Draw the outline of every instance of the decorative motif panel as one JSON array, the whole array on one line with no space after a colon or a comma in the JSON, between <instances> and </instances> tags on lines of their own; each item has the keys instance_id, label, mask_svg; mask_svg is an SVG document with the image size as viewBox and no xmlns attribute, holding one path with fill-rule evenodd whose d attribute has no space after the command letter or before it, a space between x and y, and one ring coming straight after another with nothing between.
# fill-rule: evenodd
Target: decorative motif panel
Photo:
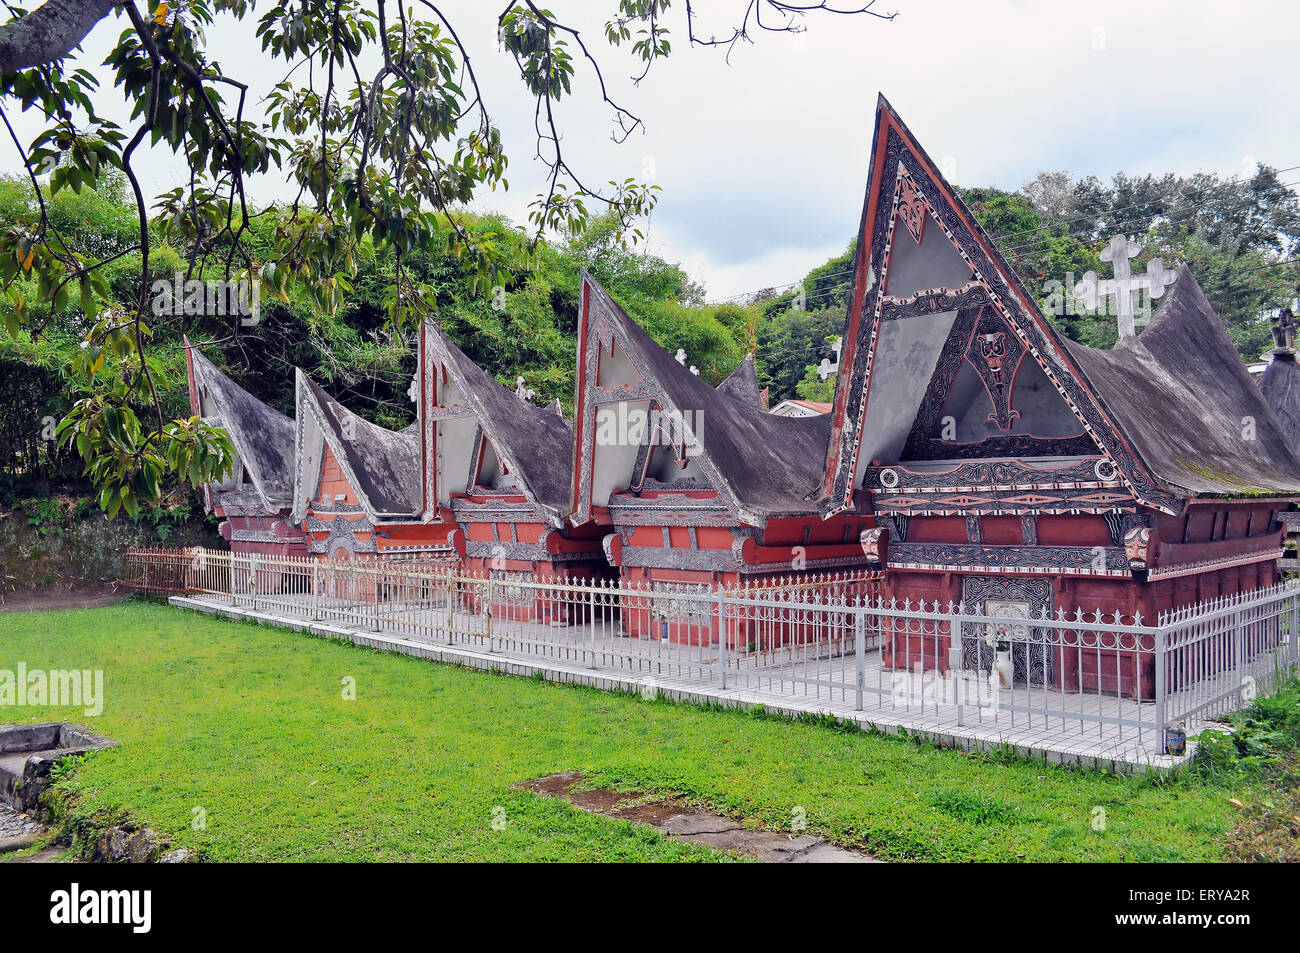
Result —
<instances>
[{"instance_id":1,"label":"decorative motif panel","mask_svg":"<svg viewBox=\"0 0 1300 953\"><path fill-rule=\"evenodd\" d=\"M968 609L1003 618L1006 622L963 623L962 658L964 668L990 672L996 659L997 642L1005 642L1011 645L1014 684L1054 685L1055 653L1046 636L1047 629L1032 625L1032 620L1051 610L1052 585L1049 580L1018 577L994 577L970 576L963 580L962 600Z\"/></svg>"}]
</instances>

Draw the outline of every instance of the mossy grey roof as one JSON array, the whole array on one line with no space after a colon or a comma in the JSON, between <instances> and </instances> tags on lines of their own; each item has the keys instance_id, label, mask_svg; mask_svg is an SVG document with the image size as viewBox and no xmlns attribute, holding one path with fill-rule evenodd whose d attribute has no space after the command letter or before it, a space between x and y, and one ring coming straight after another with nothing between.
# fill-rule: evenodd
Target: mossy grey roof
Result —
<instances>
[{"instance_id":1,"label":"mossy grey roof","mask_svg":"<svg viewBox=\"0 0 1300 953\"><path fill-rule=\"evenodd\" d=\"M585 270L582 276L607 315L616 324L636 359L646 366L654 382L677 410L702 414L702 448L727 485L715 489L732 495L742 508L759 517L819 512L816 498L820 493L831 423L827 416L800 418L771 416L756 402L736 399L725 391L713 387L691 372L649 336Z\"/></svg>"},{"instance_id":2,"label":"mossy grey roof","mask_svg":"<svg viewBox=\"0 0 1300 953\"><path fill-rule=\"evenodd\" d=\"M326 440L352 486L358 492L371 518L414 516L421 510L421 451L418 429L415 424L400 431L392 431L375 424L350 411L299 370L299 417L309 410L303 406L303 397L307 400L326 436Z\"/></svg>"},{"instance_id":3,"label":"mossy grey roof","mask_svg":"<svg viewBox=\"0 0 1300 953\"><path fill-rule=\"evenodd\" d=\"M1258 385L1265 401L1273 412L1293 453L1300 447L1300 367L1294 350L1278 349L1260 378Z\"/></svg>"},{"instance_id":4,"label":"mossy grey roof","mask_svg":"<svg viewBox=\"0 0 1300 953\"><path fill-rule=\"evenodd\" d=\"M1139 336L1121 341L1113 350L1097 350L1066 340L1066 349L1154 479L1170 492L1183 497L1229 497L1300 494L1300 466L1282 426L1255 383L1191 271L1184 265L1147 327Z\"/></svg>"},{"instance_id":5,"label":"mossy grey roof","mask_svg":"<svg viewBox=\"0 0 1300 953\"><path fill-rule=\"evenodd\" d=\"M185 343L194 386L199 392L195 404L205 420L226 430L237 454L257 491L271 509L291 506L293 498L293 476L295 465L294 421L252 395L221 370L186 339Z\"/></svg>"},{"instance_id":6,"label":"mossy grey roof","mask_svg":"<svg viewBox=\"0 0 1300 953\"><path fill-rule=\"evenodd\" d=\"M718 385L717 390L743 403L747 403L764 410L762 392L758 384L754 355L750 351L729 376Z\"/></svg>"}]
</instances>

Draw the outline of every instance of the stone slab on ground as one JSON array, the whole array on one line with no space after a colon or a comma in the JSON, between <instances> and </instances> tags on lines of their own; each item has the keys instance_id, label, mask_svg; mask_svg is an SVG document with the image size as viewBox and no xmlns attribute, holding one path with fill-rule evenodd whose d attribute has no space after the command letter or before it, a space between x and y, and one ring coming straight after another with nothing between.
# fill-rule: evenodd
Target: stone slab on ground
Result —
<instances>
[{"instance_id":1,"label":"stone slab on ground","mask_svg":"<svg viewBox=\"0 0 1300 953\"><path fill-rule=\"evenodd\" d=\"M81 726L64 722L46 722L30 724L0 724L0 801L19 811L31 812L35 809L41 794L47 786L54 766L62 760L111 746L114 742Z\"/></svg>"},{"instance_id":2,"label":"stone slab on ground","mask_svg":"<svg viewBox=\"0 0 1300 953\"><path fill-rule=\"evenodd\" d=\"M573 790L583 778L576 772L566 772L524 782L518 786L542 796L564 798L577 808L612 818L648 824L671 838L766 863L881 863L868 854L836 846L812 835L746 828L739 820L696 809L676 800L655 800L606 788L582 791Z\"/></svg>"},{"instance_id":3,"label":"stone slab on ground","mask_svg":"<svg viewBox=\"0 0 1300 953\"><path fill-rule=\"evenodd\" d=\"M3 862L12 863L51 863L80 862L74 859L67 857L65 849L57 846L45 848L30 855L13 858Z\"/></svg>"}]
</instances>

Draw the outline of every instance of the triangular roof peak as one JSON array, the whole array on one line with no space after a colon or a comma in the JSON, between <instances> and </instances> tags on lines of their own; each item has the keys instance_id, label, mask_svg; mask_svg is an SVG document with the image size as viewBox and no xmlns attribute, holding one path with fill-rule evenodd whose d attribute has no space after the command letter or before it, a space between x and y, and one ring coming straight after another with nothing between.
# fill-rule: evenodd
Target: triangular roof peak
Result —
<instances>
[{"instance_id":1,"label":"triangular roof peak","mask_svg":"<svg viewBox=\"0 0 1300 953\"><path fill-rule=\"evenodd\" d=\"M754 353L749 351L730 375L717 386L717 391L749 405L764 409L763 394L758 384Z\"/></svg>"},{"instance_id":2,"label":"triangular roof peak","mask_svg":"<svg viewBox=\"0 0 1300 953\"><path fill-rule=\"evenodd\" d=\"M1123 484L1143 503L1172 513L1181 508L1181 501L1161 486L1078 366L1073 353L933 161L882 94L878 101L868 183L860 225L847 320L831 418L832 430L823 489L825 516L850 507L866 468L876 460L898 460L918 409L927 400L937 366L958 335L957 322L979 315L1005 323L1005 343L1025 362L1033 362L1076 421L1079 435L1071 452L1104 457ZM1040 455L1040 441L1006 441L1009 456ZM1022 444L1036 448L1032 455L1016 449Z\"/></svg>"},{"instance_id":3,"label":"triangular roof peak","mask_svg":"<svg viewBox=\"0 0 1300 953\"><path fill-rule=\"evenodd\" d=\"M297 414L296 465L293 516L297 520L304 518L307 506L318 492L325 448L329 449L368 516L373 520L404 520L416 517L420 511L419 491L421 462L418 431L414 425L397 432L381 427L350 411L316 384L299 368L295 368Z\"/></svg>"},{"instance_id":4,"label":"triangular roof peak","mask_svg":"<svg viewBox=\"0 0 1300 953\"><path fill-rule=\"evenodd\" d=\"M572 436L572 428L556 402L545 409L522 399L464 354L436 323L429 321L423 327L421 410L426 482L436 475L437 420L434 409L442 407L443 381L433 376L440 366L455 382L454 395L458 404L474 417L493 450L513 474L518 488L539 510L553 526L561 526L568 513ZM425 495L437 499L441 494L435 483L426 486Z\"/></svg>"},{"instance_id":5,"label":"triangular roof peak","mask_svg":"<svg viewBox=\"0 0 1300 953\"><path fill-rule=\"evenodd\" d=\"M256 398L213 364L186 336L183 340L186 356L191 413L226 430L238 457L257 492L270 510L286 507L292 503L294 460L294 422L288 417Z\"/></svg>"},{"instance_id":6,"label":"triangular roof peak","mask_svg":"<svg viewBox=\"0 0 1300 953\"><path fill-rule=\"evenodd\" d=\"M634 471L646 445L625 433L610 441L599 440L599 420L611 421L619 404L655 409L681 433L682 449L739 523L762 526L772 515L814 512L828 428L826 419L777 418L764 412L757 402L736 400L694 375L648 335L586 271L582 270L575 399L572 521L579 524L590 519L594 508L607 505L610 492L629 487L623 476ZM638 432L641 438L654 439L654 434Z\"/></svg>"}]
</instances>

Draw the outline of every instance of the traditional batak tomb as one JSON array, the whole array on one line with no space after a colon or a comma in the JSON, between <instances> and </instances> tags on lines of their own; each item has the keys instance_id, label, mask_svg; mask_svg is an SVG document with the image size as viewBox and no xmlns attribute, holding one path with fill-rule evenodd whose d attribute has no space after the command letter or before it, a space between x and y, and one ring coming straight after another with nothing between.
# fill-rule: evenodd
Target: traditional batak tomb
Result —
<instances>
[{"instance_id":1,"label":"traditional batak tomb","mask_svg":"<svg viewBox=\"0 0 1300 953\"><path fill-rule=\"evenodd\" d=\"M455 540L463 569L487 574L508 584L494 590L503 601L495 605L495 615L556 623L572 609L564 599L547 600L544 591L510 588L511 579L543 577L555 581L580 582L607 577L608 571L601 541L604 529L591 523L575 526L567 519L571 469L572 429L557 402L544 409L506 388L466 356L435 324L424 324L420 345L420 419L423 461L423 497L430 509L436 508L446 523L459 528Z\"/></svg>"},{"instance_id":2,"label":"traditional batak tomb","mask_svg":"<svg viewBox=\"0 0 1300 953\"><path fill-rule=\"evenodd\" d=\"M1162 610L1277 583L1282 511L1300 497L1300 462L1189 270L1179 271L1154 315L1140 337L1122 318L1117 347L1103 352L1067 340L1056 330L891 107L882 98L877 114L873 150L833 409L822 504L824 516L869 512L878 525L862 535L864 549L883 570L886 599L963 604L998 616L1105 611L1152 620ZM1148 652L1101 652L1080 646L1064 657L1029 661L1063 687L1152 696L1153 658ZM886 665L945 669L982 650L974 637L954 645L946 622L928 639L894 640L885 639Z\"/></svg>"},{"instance_id":3,"label":"traditional batak tomb","mask_svg":"<svg viewBox=\"0 0 1300 953\"><path fill-rule=\"evenodd\" d=\"M701 586L790 582L835 570L867 565L858 540L863 529L875 525L869 516L850 511L823 519L817 503L830 420L826 417L784 418L765 412L747 363L715 390L654 342L588 274L582 273L575 404L571 522L605 527L605 553L624 581L666 592L698 590ZM699 630L698 620L665 623L670 637ZM625 613L624 625L633 630L652 621L652 613Z\"/></svg>"},{"instance_id":4,"label":"traditional batak tomb","mask_svg":"<svg viewBox=\"0 0 1300 953\"><path fill-rule=\"evenodd\" d=\"M220 519L219 532L235 552L297 557L307 554L303 530L291 519L295 459L293 421L248 393L217 368L186 338L184 342L192 414L227 431L237 456L232 473L224 482L203 487L205 508Z\"/></svg>"},{"instance_id":5,"label":"traditional batak tomb","mask_svg":"<svg viewBox=\"0 0 1300 953\"><path fill-rule=\"evenodd\" d=\"M1300 462L1295 455L1300 389L1290 326L1257 387L1191 273L1150 265L1146 276L1131 276L1128 260L1138 249L1121 236L1106 251L1116 276L1092 289L1118 298L1120 337L1113 350L1095 350L1062 337L891 107L881 98L831 412L791 417L765 411L751 356L716 389L655 343L589 275L582 274L573 423L508 391L429 323L420 335L417 424L395 434L353 415L300 374L296 426L241 391L190 348L190 379L195 411L230 428L241 458L230 483L208 488L209 504L233 524L228 537L236 550L296 537L321 557L454 558L467 571L579 581L611 575L626 583L622 630L680 641L718 640L717 601L703 596L717 586L824 588L827 571L855 572L860 594L900 606L962 604L970 613L1006 617L1031 630L1034 616L1099 612L1153 620L1162 611L1277 583L1283 514L1300 498ZM1036 640L1014 659L1018 681L1152 698L1155 659L1148 643L1118 646L1103 634L1071 644ZM988 668L986 641L941 619L902 635L885 610L881 624L882 664L888 669ZM1144 286L1161 304L1138 335L1131 291ZM691 607L686 616L643 611L661 597ZM523 598L513 616L564 623L537 606ZM728 620L727 642L753 639L745 624Z\"/></svg>"}]
</instances>

